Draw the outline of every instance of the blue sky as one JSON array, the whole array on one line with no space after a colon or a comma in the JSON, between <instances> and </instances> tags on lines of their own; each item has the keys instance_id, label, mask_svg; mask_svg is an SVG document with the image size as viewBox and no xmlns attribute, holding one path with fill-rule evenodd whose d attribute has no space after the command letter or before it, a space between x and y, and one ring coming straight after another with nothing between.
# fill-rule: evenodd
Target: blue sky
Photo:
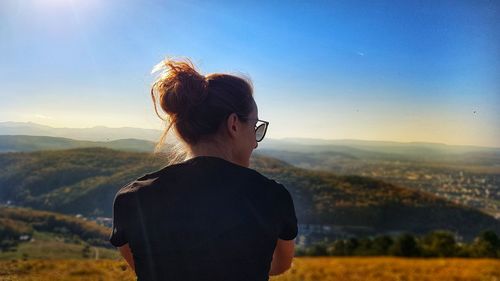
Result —
<instances>
[{"instance_id":1,"label":"blue sky","mask_svg":"<svg viewBox=\"0 0 500 281\"><path fill-rule=\"evenodd\" d=\"M269 1L265 3L224 1L31 0L17 1L0 1L0 121L29 121L59 127L89 127L93 126L162 128L161 120L155 116L149 94L152 66L166 56L191 58L202 73L223 72L249 76L253 82L260 118L270 121L268 136L272 138L294 137L438 142L450 144L468 144L500 147L500 1Z\"/></svg>"}]
</instances>

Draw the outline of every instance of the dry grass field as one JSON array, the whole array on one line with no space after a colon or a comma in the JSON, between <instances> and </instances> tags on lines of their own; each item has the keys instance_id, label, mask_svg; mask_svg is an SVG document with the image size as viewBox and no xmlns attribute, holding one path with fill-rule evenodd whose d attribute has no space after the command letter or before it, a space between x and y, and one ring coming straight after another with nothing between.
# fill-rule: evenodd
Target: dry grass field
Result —
<instances>
[{"instance_id":1,"label":"dry grass field","mask_svg":"<svg viewBox=\"0 0 500 281\"><path fill-rule=\"evenodd\" d=\"M387 257L371 258L350 257L344 258L313 257L309 258L299 258L294 260L294 264L288 273L275 279L275 280L284 281L314 281L319 280L358 281L362 280L385 281L424 281L428 280L451 281L465 280L470 281L500 281L500 260L488 259L461 259L457 258L435 259L419 259L399 258Z\"/></svg>"},{"instance_id":2,"label":"dry grass field","mask_svg":"<svg viewBox=\"0 0 500 281\"><path fill-rule=\"evenodd\" d=\"M320 257L299 257L294 259L293 267L283 275L269 278L275 281L321 281L325 280L346 281L363 280L386 281L424 281L428 280L451 281L500 281L500 260L488 259L461 259L457 258L435 259L415 259L384 257L367 258L353 257L342 258ZM135 280L135 276L124 261L116 260L49 260L8 260L0 261L0 280L4 281L51 280L119 280L123 281Z\"/></svg>"}]
</instances>

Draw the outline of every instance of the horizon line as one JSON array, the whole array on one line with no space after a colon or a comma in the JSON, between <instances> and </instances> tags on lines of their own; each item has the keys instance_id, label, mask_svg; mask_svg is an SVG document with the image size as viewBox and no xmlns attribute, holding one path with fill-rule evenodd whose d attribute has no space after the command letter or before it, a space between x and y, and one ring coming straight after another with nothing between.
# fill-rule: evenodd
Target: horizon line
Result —
<instances>
[{"instance_id":1,"label":"horizon line","mask_svg":"<svg viewBox=\"0 0 500 281\"><path fill-rule=\"evenodd\" d=\"M500 146L490 146L470 144L449 144L441 142L433 142L417 140L411 141L382 140L364 139L343 138L335 139L315 138L311 138L300 136L286 136L288 137L274 138L268 138L274 140L285 140L290 139L303 140L326 141L355 141L378 142L387 142L403 144L429 144L451 146L463 146L481 148L487 148L500 149ZM29 123L42 126L49 127L55 129L91 129L101 127L109 129L131 129L150 130L157 131L160 133L163 131L160 129L149 128L135 127L124 126L118 127L112 127L104 125L97 125L89 127L57 127L38 123L31 121L0 121L0 124L5 123ZM313 143L308 145L314 145Z\"/></svg>"}]
</instances>

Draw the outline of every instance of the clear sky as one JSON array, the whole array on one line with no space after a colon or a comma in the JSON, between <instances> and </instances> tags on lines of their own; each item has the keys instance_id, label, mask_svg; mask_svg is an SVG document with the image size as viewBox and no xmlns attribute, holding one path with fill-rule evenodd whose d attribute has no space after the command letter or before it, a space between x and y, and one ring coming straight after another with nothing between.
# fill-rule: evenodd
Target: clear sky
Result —
<instances>
[{"instance_id":1,"label":"clear sky","mask_svg":"<svg viewBox=\"0 0 500 281\"><path fill-rule=\"evenodd\" d=\"M202 73L223 72L247 75L252 79L260 118L271 122L267 137L276 138L289 137L438 142L450 144L468 144L500 147L500 1L261 1L206 1L52 0L1 0L0 5L0 121L29 121L59 127L125 126L162 129L162 123L154 113L149 92L154 76L150 73L153 66L166 56L190 57Z\"/></svg>"}]
</instances>

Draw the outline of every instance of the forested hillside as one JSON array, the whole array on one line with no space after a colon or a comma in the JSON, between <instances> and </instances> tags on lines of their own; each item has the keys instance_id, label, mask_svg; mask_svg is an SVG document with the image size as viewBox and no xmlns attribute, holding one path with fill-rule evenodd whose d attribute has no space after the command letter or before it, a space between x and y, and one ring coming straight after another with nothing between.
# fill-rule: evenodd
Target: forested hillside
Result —
<instances>
[{"instance_id":1,"label":"forested hillside","mask_svg":"<svg viewBox=\"0 0 500 281\"><path fill-rule=\"evenodd\" d=\"M500 222L479 211L449 202L429 194L390 184L382 181L360 176L340 176L330 173L301 169L270 157L254 154L250 167L282 183L290 190L295 203L299 224L318 224L339 226L342 233L346 234L359 235L406 231L423 233L436 229L448 229L468 239L472 238L484 229L492 229L500 233ZM145 174L164 167L165 160L147 153L127 152L103 148L83 148L57 151L41 151L26 153L8 153L0 154L0 164L3 168L0 172L0 200L4 201L10 200L12 204L71 214L81 213L86 216L111 216L112 200L117 190L125 184Z\"/></svg>"},{"instance_id":2,"label":"forested hillside","mask_svg":"<svg viewBox=\"0 0 500 281\"><path fill-rule=\"evenodd\" d=\"M23 234L28 239L32 236L35 231L54 234L83 241L91 245L105 247L111 247L107 240L110 234L110 229L97 223L72 216L46 211L33 210L28 208L0 206L0 250L4 250L18 243Z\"/></svg>"}]
</instances>

